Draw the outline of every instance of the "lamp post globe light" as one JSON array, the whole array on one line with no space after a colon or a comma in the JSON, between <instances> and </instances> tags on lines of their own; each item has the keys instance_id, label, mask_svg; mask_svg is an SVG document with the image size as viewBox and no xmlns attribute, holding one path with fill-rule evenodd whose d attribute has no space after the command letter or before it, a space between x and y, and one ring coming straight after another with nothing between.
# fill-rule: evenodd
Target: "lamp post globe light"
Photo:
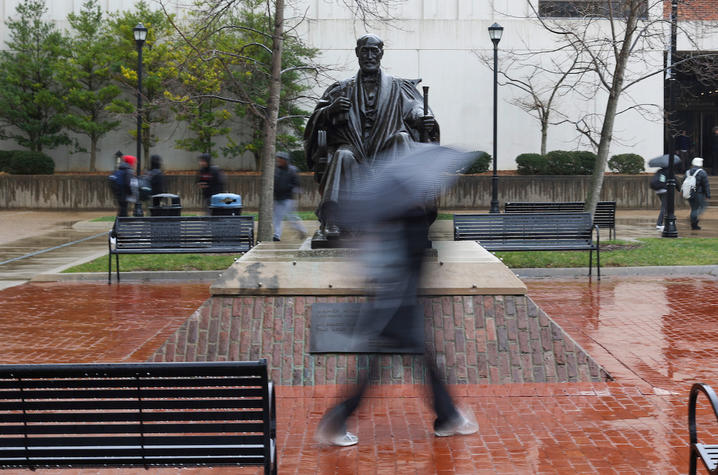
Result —
<instances>
[{"instance_id":1,"label":"lamp post globe light","mask_svg":"<svg viewBox=\"0 0 718 475\"><path fill-rule=\"evenodd\" d=\"M137 156L136 173L138 178L141 174L142 131L142 94L143 66L142 51L147 35L148 30L142 23L138 23L133 29L133 34L136 44L138 52L138 66L137 73L138 77L137 98L137 150L136 152ZM143 216L142 205L139 198L135 204L134 216Z\"/></svg>"},{"instance_id":2,"label":"lamp post globe light","mask_svg":"<svg viewBox=\"0 0 718 475\"><path fill-rule=\"evenodd\" d=\"M493 163L492 186L492 195L489 213L500 213L498 199L497 153L497 90L498 78L497 74L498 64L498 45L502 37L503 29L498 23L494 23L488 28L489 36L493 44L493 71L494 75L493 80Z\"/></svg>"}]
</instances>

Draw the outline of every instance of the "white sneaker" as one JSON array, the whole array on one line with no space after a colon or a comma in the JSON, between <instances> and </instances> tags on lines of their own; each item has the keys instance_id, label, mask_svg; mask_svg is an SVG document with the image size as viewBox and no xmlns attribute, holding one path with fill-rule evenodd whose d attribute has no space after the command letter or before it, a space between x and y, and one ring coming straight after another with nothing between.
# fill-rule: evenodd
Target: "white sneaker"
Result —
<instances>
[{"instance_id":1,"label":"white sneaker","mask_svg":"<svg viewBox=\"0 0 718 475\"><path fill-rule=\"evenodd\" d=\"M658 225L657 224L656 229L662 232L664 229L664 225Z\"/></svg>"},{"instance_id":2,"label":"white sneaker","mask_svg":"<svg viewBox=\"0 0 718 475\"><path fill-rule=\"evenodd\" d=\"M325 431L320 426L315 434L315 441L322 445L331 445L343 447L352 446L358 444L358 437L348 431L342 434L332 434Z\"/></svg>"},{"instance_id":3,"label":"white sneaker","mask_svg":"<svg viewBox=\"0 0 718 475\"><path fill-rule=\"evenodd\" d=\"M435 428L435 435L438 437L446 437L456 435L467 435L475 433L478 431L478 424L473 413L470 409L458 409L459 416L455 420L450 422L443 427L439 428Z\"/></svg>"}]
</instances>

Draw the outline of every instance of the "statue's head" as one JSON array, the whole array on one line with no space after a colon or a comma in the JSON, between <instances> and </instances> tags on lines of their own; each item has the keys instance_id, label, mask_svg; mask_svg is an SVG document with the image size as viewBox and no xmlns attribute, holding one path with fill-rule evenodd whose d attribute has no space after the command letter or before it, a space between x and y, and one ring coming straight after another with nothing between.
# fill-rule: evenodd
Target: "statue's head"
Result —
<instances>
[{"instance_id":1,"label":"statue's head","mask_svg":"<svg viewBox=\"0 0 718 475\"><path fill-rule=\"evenodd\" d=\"M374 73L379 70L383 53L383 41L377 36L370 33L359 38L355 50L356 55L358 59L361 71L365 73Z\"/></svg>"}]
</instances>

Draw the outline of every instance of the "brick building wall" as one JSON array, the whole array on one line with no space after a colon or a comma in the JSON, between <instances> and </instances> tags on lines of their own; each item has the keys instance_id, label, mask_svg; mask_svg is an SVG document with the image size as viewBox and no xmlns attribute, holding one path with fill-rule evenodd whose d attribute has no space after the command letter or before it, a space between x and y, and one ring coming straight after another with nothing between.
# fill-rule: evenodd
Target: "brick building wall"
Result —
<instances>
[{"instance_id":1,"label":"brick building wall","mask_svg":"<svg viewBox=\"0 0 718 475\"><path fill-rule=\"evenodd\" d=\"M678 17L679 21L683 20L700 21L718 21L718 0L679 0L678 7ZM664 0L664 14L666 18L670 18L672 0Z\"/></svg>"}]
</instances>

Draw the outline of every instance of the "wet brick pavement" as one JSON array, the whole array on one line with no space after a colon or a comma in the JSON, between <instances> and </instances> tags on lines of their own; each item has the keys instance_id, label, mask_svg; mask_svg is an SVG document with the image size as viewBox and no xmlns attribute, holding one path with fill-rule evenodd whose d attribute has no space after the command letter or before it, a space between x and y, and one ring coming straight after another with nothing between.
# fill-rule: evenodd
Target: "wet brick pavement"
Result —
<instances>
[{"instance_id":1,"label":"wet brick pavement","mask_svg":"<svg viewBox=\"0 0 718 475\"><path fill-rule=\"evenodd\" d=\"M165 285L161 284L111 285L97 283L83 284L30 283L0 291L0 340L2 344L0 363L37 363L145 361L209 296L208 284Z\"/></svg>"},{"instance_id":2,"label":"wet brick pavement","mask_svg":"<svg viewBox=\"0 0 718 475\"><path fill-rule=\"evenodd\" d=\"M551 383L452 386L458 401L474 410L481 428L476 435L439 439L431 435L431 417L421 385L395 385L376 388L350 424L360 437L360 445L349 448L319 448L311 439L321 414L337 400L338 386L278 387L279 474L356 474L595 473L687 473L687 399L690 383L699 380L718 386L718 369L714 349L718 340L718 281L714 279L611 277L597 283L585 279L528 282L530 297L617 379L611 383ZM122 284L118 285L29 284L0 291L0 338L3 342L2 362L116 361L142 361L165 340L208 295L207 285ZM258 469L155 469L151 473L259 473ZM705 406L699 412L699 429L703 437L718 436L718 427ZM65 470L63 473L148 473L143 470ZM42 474L60 471L37 470Z\"/></svg>"}]
</instances>

